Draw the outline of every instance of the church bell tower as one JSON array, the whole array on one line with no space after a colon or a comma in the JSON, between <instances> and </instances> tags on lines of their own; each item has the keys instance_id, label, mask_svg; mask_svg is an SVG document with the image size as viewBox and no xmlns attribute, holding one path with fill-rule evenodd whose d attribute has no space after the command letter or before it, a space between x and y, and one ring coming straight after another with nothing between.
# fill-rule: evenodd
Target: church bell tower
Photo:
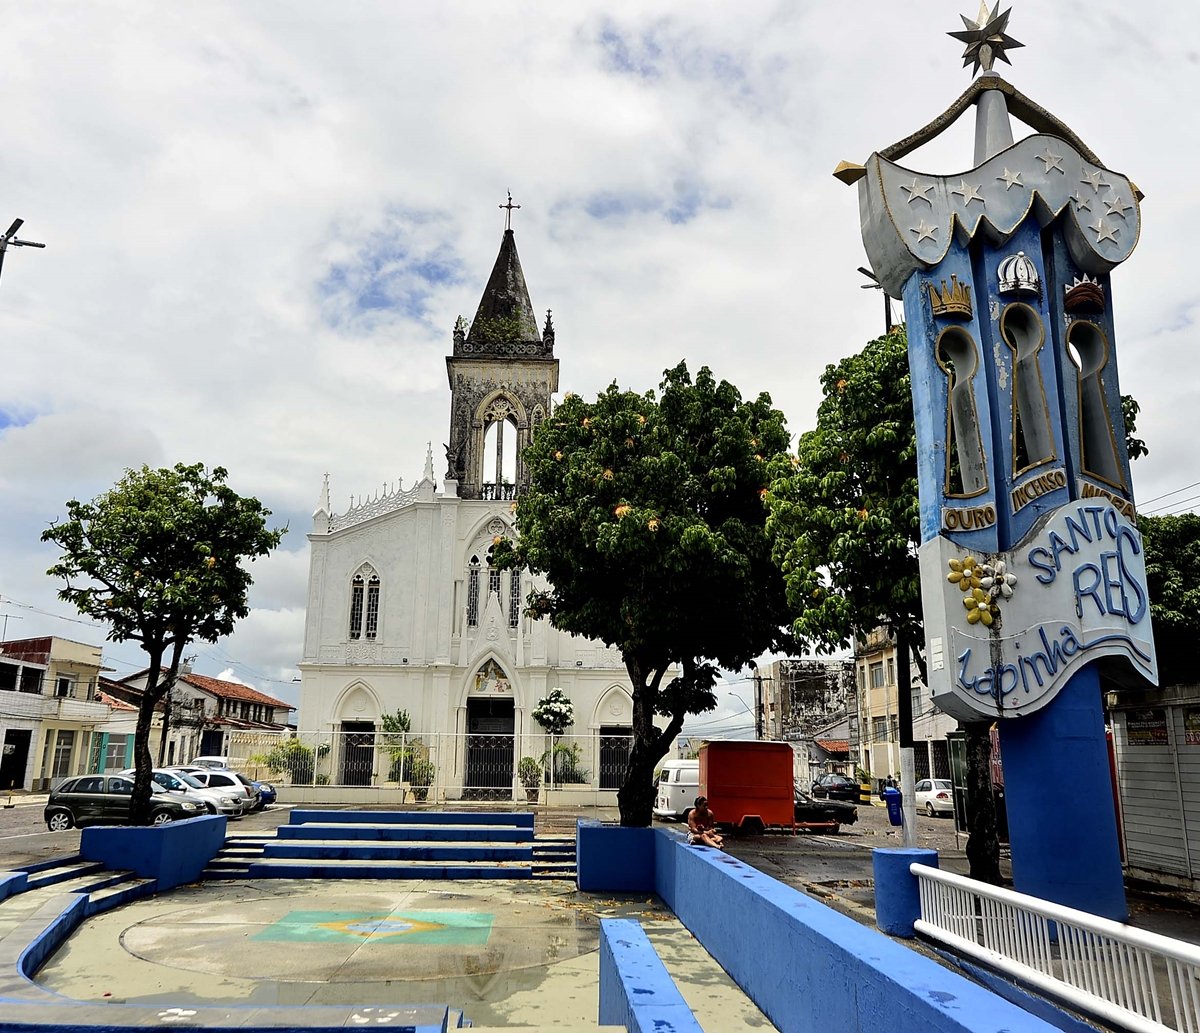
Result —
<instances>
[{"instance_id":1,"label":"church bell tower","mask_svg":"<svg viewBox=\"0 0 1200 1033\"><path fill-rule=\"evenodd\" d=\"M538 424L550 414L552 396L558 389L559 362L554 356L554 327L548 310L543 330L539 333L511 227L512 200L510 194L506 209L506 226L498 255L472 322L468 325L460 316L453 330L453 350L446 360L451 397L450 436L446 448L448 465L446 480L456 482L459 498L497 501L514 499L527 477L521 456Z\"/></svg>"}]
</instances>

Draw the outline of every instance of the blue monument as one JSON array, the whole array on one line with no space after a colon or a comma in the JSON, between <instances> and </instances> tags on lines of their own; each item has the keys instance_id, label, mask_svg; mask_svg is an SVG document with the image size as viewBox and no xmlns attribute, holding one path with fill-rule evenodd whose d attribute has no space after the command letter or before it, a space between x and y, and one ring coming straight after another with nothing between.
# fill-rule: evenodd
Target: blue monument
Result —
<instances>
[{"instance_id":1,"label":"blue monument","mask_svg":"<svg viewBox=\"0 0 1200 1033\"><path fill-rule=\"evenodd\" d=\"M863 242L883 290L904 301L918 445L921 528L920 562L930 691L937 706L963 722L999 722L1015 885L1024 892L1122 921L1127 916L1101 698L1099 673L1158 682L1143 559L1132 492L1119 386L1110 272L1130 255L1139 238L1141 193L1131 179L1107 168L1069 128L993 72L994 61L1021 44L1007 34L1008 11L985 7L954 36L966 45L964 62L980 74L945 113L901 142L871 155L865 166L842 163L834 175L858 186ZM952 175L928 175L897 164L909 152L934 138L972 106L977 111L973 167ZM1032 133L1014 143L1012 118L1028 126Z\"/></svg>"}]
</instances>

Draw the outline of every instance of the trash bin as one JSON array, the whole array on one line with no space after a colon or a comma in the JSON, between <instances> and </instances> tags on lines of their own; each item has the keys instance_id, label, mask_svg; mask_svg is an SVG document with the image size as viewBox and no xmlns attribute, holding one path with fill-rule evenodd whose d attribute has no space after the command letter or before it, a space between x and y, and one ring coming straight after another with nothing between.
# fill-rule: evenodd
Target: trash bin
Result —
<instances>
[{"instance_id":1,"label":"trash bin","mask_svg":"<svg viewBox=\"0 0 1200 1033\"><path fill-rule=\"evenodd\" d=\"M893 787L888 787L883 790L883 798L888 814L890 824L894 826L901 826L903 822L902 797L901 791Z\"/></svg>"}]
</instances>

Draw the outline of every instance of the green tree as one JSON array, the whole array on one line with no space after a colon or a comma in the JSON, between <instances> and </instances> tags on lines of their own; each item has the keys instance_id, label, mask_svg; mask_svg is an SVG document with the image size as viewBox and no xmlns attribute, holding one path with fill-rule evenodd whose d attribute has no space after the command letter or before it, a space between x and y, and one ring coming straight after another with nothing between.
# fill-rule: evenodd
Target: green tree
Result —
<instances>
[{"instance_id":1,"label":"green tree","mask_svg":"<svg viewBox=\"0 0 1200 1033\"><path fill-rule=\"evenodd\" d=\"M784 419L766 394L745 402L735 387L701 368L694 381L683 363L665 372L659 396L620 390L615 383L592 402L568 394L522 455L530 478L516 502L519 545L496 544L496 560L545 575L550 590L530 592L530 614L548 617L557 629L603 641L620 651L633 686L633 747L618 798L622 825L645 826L652 822L654 766L668 751L686 715L713 709L717 665L736 670L766 650L791 646L783 582L772 562L761 495L766 489L768 464L789 446ZM665 728L655 727L655 717L668 718Z\"/></svg>"},{"instance_id":2,"label":"green tree","mask_svg":"<svg viewBox=\"0 0 1200 1033\"><path fill-rule=\"evenodd\" d=\"M67 582L58 595L92 619L108 622L110 641L137 641L148 656L148 675L139 706L135 740L136 773L130 813L135 824L146 823L150 818L151 770L149 739L154 710L175 680L184 650L192 640L212 642L232 632L235 622L248 614L247 594L253 578L241 563L266 555L279 543L284 530L269 530L265 522L270 513L257 499L242 497L226 485L226 469L179 464L172 468L128 470L114 487L90 502L68 501L66 521L52 525L40 537L59 546L63 554L47 573Z\"/></svg>"},{"instance_id":3,"label":"green tree","mask_svg":"<svg viewBox=\"0 0 1200 1033\"><path fill-rule=\"evenodd\" d=\"M1148 589L1161 685L1180 684L1194 679L1194 645L1200 634L1200 579L1195 575L1200 568L1200 514L1189 513L1176 515L1138 517L1138 527L1143 537Z\"/></svg>"}]
</instances>

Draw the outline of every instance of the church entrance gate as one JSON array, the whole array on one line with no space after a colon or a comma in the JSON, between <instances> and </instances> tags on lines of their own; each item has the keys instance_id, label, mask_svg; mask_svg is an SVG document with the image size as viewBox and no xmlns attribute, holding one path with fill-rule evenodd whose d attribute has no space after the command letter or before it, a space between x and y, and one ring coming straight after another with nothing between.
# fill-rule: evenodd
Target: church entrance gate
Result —
<instances>
[{"instance_id":1,"label":"church entrance gate","mask_svg":"<svg viewBox=\"0 0 1200 1033\"><path fill-rule=\"evenodd\" d=\"M342 722L340 739L342 743L341 784L349 786L368 786L373 784L374 738L375 727L373 722Z\"/></svg>"},{"instance_id":2,"label":"church entrance gate","mask_svg":"<svg viewBox=\"0 0 1200 1033\"><path fill-rule=\"evenodd\" d=\"M467 799L510 799L513 791L515 714L512 698L471 698L467 700L467 754L463 796Z\"/></svg>"}]
</instances>

